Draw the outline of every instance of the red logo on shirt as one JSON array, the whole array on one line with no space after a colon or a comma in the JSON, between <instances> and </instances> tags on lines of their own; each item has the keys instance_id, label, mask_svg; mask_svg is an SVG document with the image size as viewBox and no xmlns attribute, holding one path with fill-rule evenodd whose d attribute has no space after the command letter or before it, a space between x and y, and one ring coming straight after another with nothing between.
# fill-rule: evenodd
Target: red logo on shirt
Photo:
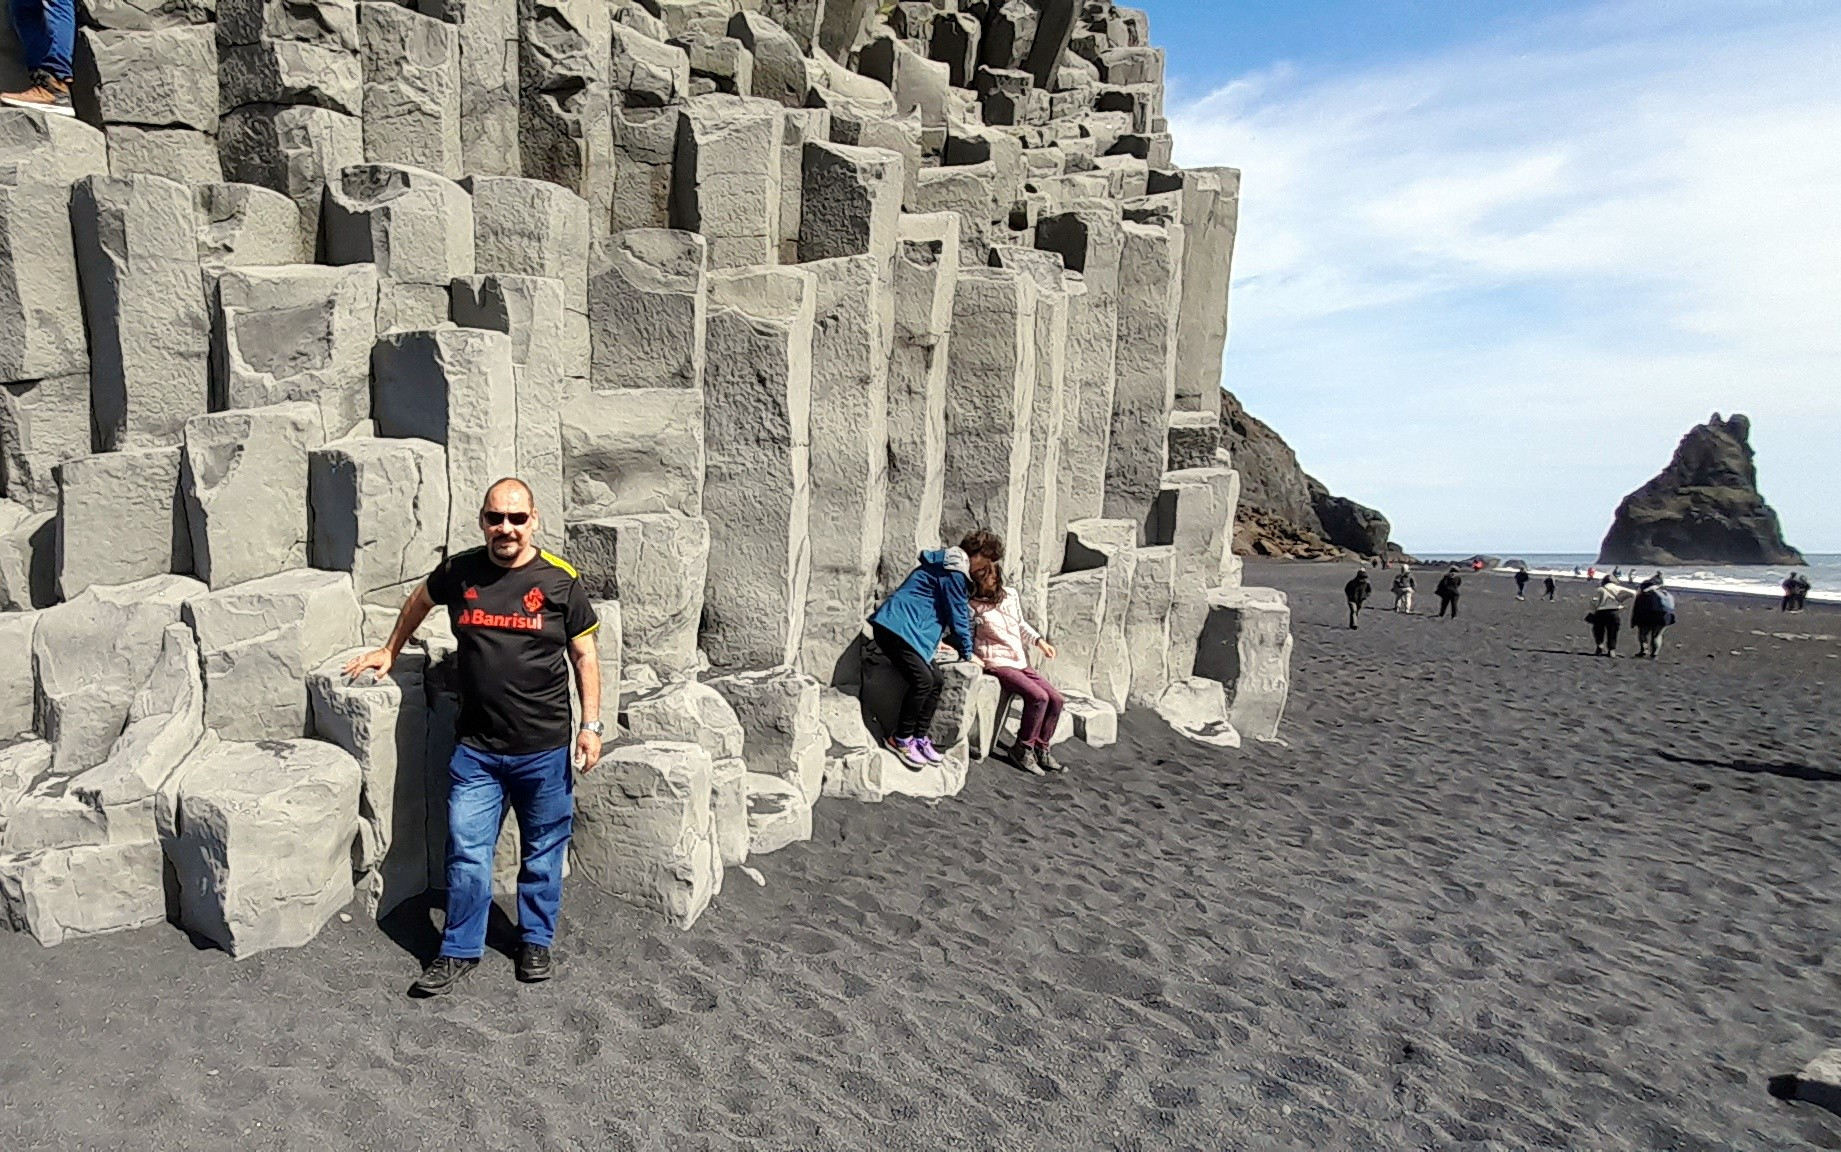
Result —
<instances>
[{"instance_id":1,"label":"red logo on shirt","mask_svg":"<svg viewBox=\"0 0 1841 1152\"><path fill-rule=\"evenodd\" d=\"M464 598L470 601L477 600L479 595L477 588L469 587L464 590Z\"/></svg>"},{"instance_id":2,"label":"red logo on shirt","mask_svg":"<svg viewBox=\"0 0 1841 1152\"><path fill-rule=\"evenodd\" d=\"M522 602L527 612L534 614L539 612L545 603L545 598L541 589L533 586L524 596Z\"/></svg>"}]
</instances>

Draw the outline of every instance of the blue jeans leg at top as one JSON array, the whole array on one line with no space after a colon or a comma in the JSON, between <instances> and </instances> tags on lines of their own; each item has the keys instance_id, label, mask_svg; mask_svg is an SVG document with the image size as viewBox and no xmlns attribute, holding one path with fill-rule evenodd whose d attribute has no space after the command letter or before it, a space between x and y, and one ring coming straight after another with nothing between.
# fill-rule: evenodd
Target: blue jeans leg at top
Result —
<instances>
[{"instance_id":1,"label":"blue jeans leg at top","mask_svg":"<svg viewBox=\"0 0 1841 1152\"><path fill-rule=\"evenodd\" d=\"M561 902L563 862L572 830L573 800L571 749L566 747L523 755L496 755L458 743L450 761L449 832L446 854L447 916L441 955L475 960L483 954L492 897L493 856L507 802L518 817L523 853L518 880L517 906L522 942L549 948L553 941Z\"/></svg>"},{"instance_id":2,"label":"blue jeans leg at top","mask_svg":"<svg viewBox=\"0 0 1841 1152\"><path fill-rule=\"evenodd\" d=\"M72 61L77 21L75 0L10 0L11 16L28 71L45 71L67 82L73 75Z\"/></svg>"}]
</instances>

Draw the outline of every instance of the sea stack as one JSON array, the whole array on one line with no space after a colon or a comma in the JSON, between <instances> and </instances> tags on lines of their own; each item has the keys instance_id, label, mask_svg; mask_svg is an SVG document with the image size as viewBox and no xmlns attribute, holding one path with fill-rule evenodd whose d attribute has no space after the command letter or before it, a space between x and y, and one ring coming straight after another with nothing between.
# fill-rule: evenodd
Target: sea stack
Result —
<instances>
[{"instance_id":1,"label":"sea stack","mask_svg":"<svg viewBox=\"0 0 1841 1152\"><path fill-rule=\"evenodd\" d=\"M1758 492L1753 450L1749 444L1750 419L1738 413L1725 420L1716 412L1706 424L1694 427L1684 436L1667 468L1621 502L1600 549L1598 564L1672 565L1690 563L1774 565L1799 565L1805 562L1799 552L1784 541L1777 516Z\"/></svg>"}]
</instances>

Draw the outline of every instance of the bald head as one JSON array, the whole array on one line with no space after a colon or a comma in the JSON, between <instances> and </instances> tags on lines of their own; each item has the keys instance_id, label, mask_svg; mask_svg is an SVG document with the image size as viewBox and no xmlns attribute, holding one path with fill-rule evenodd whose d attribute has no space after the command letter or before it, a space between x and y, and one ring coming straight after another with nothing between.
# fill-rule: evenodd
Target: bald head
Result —
<instances>
[{"instance_id":1,"label":"bald head","mask_svg":"<svg viewBox=\"0 0 1841 1152\"><path fill-rule=\"evenodd\" d=\"M482 510L515 511L535 511L534 492L524 481L515 477L505 477L494 482L487 490L482 505ZM508 505L507 500L513 501Z\"/></svg>"}]
</instances>

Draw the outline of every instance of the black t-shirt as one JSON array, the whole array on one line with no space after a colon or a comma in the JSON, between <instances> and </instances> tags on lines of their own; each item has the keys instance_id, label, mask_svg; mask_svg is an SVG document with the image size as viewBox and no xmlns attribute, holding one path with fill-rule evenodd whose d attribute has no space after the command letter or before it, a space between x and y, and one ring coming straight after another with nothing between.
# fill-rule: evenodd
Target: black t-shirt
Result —
<instances>
[{"instance_id":1,"label":"black t-shirt","mask_svg":"<svg viewBox=\"0 0 1841 1152\"><path fill-rule=\"evenodd\" d=\"M500 754L523 754L569 746L573 736L569 686L568 641L593 632L599 621L573 567L546 551L519 568L502 567L481 547L447 557L426 579L433 602L446 607L457 642L457 676L461 705L456 734L459 740L482 751Z\"/></svg>"}]
</instances>

